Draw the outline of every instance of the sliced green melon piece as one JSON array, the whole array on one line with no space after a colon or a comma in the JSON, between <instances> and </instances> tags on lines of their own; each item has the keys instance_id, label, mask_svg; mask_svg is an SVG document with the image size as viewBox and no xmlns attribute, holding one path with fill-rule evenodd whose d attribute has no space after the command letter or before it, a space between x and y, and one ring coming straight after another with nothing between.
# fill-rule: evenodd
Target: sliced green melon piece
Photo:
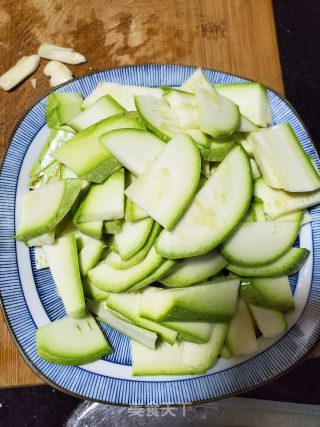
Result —
<instances>
[{"instance_id":1,"label":"sliced green melon piece","mask_svg":"<svg viewBox=\"0 0 320 427\"><path fill-rule=\"evenodd\" d=\"M252 267L242 266L234 264L228 264L226 268L236 274L242 277L264 277L284 275L292 275L296 273L302 266L309 255L309 250L304 248L292 248L277 260L269 264L262 266Z\"/></svg>"},{"instance_id":2,"label":"sliced green melon piece","mask_svg":"<svg viewBox=\"0 0 320 427\"><path fill-rule=\"evenodd\" d=\"M230 327L226 339L226 346L235 356L250 355L258 350L258 344L255 333L254 325L248 308L246 304L242 298L239 298L237 304L235 314L233 318L230 323Z\"/></svg>"},{"instance_id":3,"label":"sliced green melon piece","mask_svg":"<svg viewBox=\"0 0 320 427\"><path fill-rule=\"evenodd\" d=\"M203 160L206 160L212 162L221 162L229 153L235 146L235 142L231 140L229 141L217 141L211 140L210 143L209 147L204 147L200 146L200 152Z\"/></svg>"},{"instance_id":4,"label":"sliced green melon piece","mask_svg":"<svg viewBox=\"0 0 320 427\"><path fill-rule=\"evenodd\" d=\"M95 267L88 272L88 277L89 281L102 290L112 292L123 292L139 281L146 277L159 267L163 262L163 258L155 252L154 246L152 247L144 260L139 263L125 270L117 270L112 268L104 261L101 262Z\"/></svg>"},{"instance_id":5,"label":"sliced green melon piece","mask_svg":"<svg viewBox=\"0 0 320 427\"><path fill-rule=\"evenodd\" d=\"M101 82L97 87L83 102L81 108L85 109L89 107L95 103L98 99L105 95L110 95L114 99L124 108L129 111L135 111L135 107L134 98L137 95L150 95L157 98L161 98L163 95L162 89L158 88L152 88L140 86L136 86L124 85L116 83L108 82Z\"/></svg>"},{"instance_id":6,"label":"sliced green melon piece","mask_svg":"<svg viewBox=\"0 0 320 427\"><path fill-rule=\"evenodd\" d=\"M84 276L88 273L88 271L96 265L100 257L105 246L105 243L102 241L94 239L89 239L79 253L79 266L81 274Z\"/></svg>"},{"instance_id":7,"label":"sliced green melon piece","mask_svg":"<svg viewBox=\"0 0 320 427\"><path fill-rule=\"evenodd\" d=\"M51 92L48 97L46 107L46 122L49 128L58 128L62 125L69 122L70 120L80 112L80 107L83 101L82 95L79 93L65 93Z\"/></svg>"},{"instance_id":8,"label":"sliced green melon piece","mask_svg":"<svg viewBox=\"0 0 320 427\"><path fill-rule=\"evenodd\" d=\"M212 138L208 135L207 135L199 129L184 129L183 131L192 137L199 146L208 148L209 147L212 140Z\"/></svg>"},{"instance_id":9,"label":"sliced green melon piece","mask_svg":"<svg viewBox=\"0 0 320 427\"><path fill-rule=\"evenodd\" d=\"M166 289L162 289L151 287L147 288L143 293L140 306L140 315L151 320L158 321L199 321L220 322L229 321L233 316L237 299L239 284L239 279L216 282L208 282L184 288Z\"/></svg>"},{"instance_id":10,"label":"sliced green melon piece","mask_svg":"<svg viewBox=\"0 0 320 427\"><path fill-rule=\"evenodd\" d=\"M122 113L112 116L97 123L83 130L62 146L56 149L52 154L53 157L63 163L79 177L98 183L102 183L110 175L122 166L108 151L103 148L99 142L99 137L103 134L114 129L125 128L134 128L143 129L144 127L137 113L130 113Z\"/></svg>"},{"instance_id":11,"label":"sliced green melon piece","mask_svg":"<svg viewBox=\"0 0 320 427\"><path fill-rule=\"evenodd\" d=\"M151 375L179 375L198 374L205 373L205 371L200 371L193 367L182 362L182 358L184 345L184 342L178 341L171 345L165 342L161 342L157 345L155 350L152 350L133 340L131 340L132 368L132 376L144 375L142 376Z\"/></svg>"},{"instance_id":12,"label":"sliced green melon piece","mask_svg":"<svg viewBox=\"0 0 320 427\"><path fill-rule=\"evenodd\" d=\"M223 256L231 262L238 265L251 266L260 266L269 264L278 259L291 248L295 241L299 231L302 217L302 212L296 221L280 221L258 222L248 222L242 223L230 237L224 241L220 249Z\"/></svg>"},{"instance_id":13,"label":"sliced green melon piece","mask_svg":"<svg viewBox=\"0 0 320 427\"><path fill-rule=\"evenodd\" d=\"M221 350L220 357L221 357L228 360L232 358L233 356L234 358L234 354L228 349L226 345L223 345L222 349Z\"/></svg>"},{"instance_id":14,"label":"sliced green melon piece","mask_svg":"<svg viewBox=\"0 0 320 427\"><path fill-rule=\"evenodd\" d=\"M187 342L184 345L182 357L182 362L192 367L198 371L203 372L208 370L214 365L218 358L220 354L226 338L229 328L229 323L217 323L213 325L213 326L210 338L208 342L200 344Z\"/></svg>"},{"instance_id":15,"label":"sliced green melon piece","mask_svg":"<svg viewBox=\"0 0 320 427\"><path fill-rule=\"evenodd\" d=\"M150 215L146 212L137 205L137 204L130 200L131 199L126 198L125 207L125 220L128 221L135 221L146 218Z\"/></svg>"},{"instance_id":16,"label":"sliced green melon piece","mask_svg":"<svg viewBox=\"0 0 320 427\"><path fill-rule=\"evenodd\" d=\"M255 180L260 177L261 177L261 174L257 164L255 160L251 158L250 157L250 161L252 170L252 176L254 180Z\"/></svg>"},{"instance_id":17,"label":"sliced green melon piece","mask_svg":"<svg viewBox=\"0 0 320 427\"><path fill-rule=\"evenodd\" d=\"M316 190L320 188L320 177L301 145L290 125L288 123L275 126L267 129L263 129L251 135L254 140L253 153L266 184L274 188L282 189L291 192L308 192Z\"/></svg>"},{"instance_id":18,"label":"sliced green melon piece","mask_svg":"<svg viewBox=\"0 0 320 427\"><path fill-rule=\"evenodd\" d=\"M132 201L126 197L125 198L125 220L128 221L135 221L141 219L143 219L149 217L148 213L146 212L142 209L136 204ZM134 181L136 179L134 175L129 172L126 175L126 188L130 186Z\"/></svg>"},{"instance_id":19,"label":"sliced green melon piece","mask_svg":"<svg viewBox=\"0 0 320 427\"><path fill-rule=\"evenodd\" d=\"M264 209L263 202L260 200L255 199L252 205L256 219L257 222L265 222L266 220L265 214L264 213ZM301 218L294 218L293 220L297 222L301 222Z\"/></svg>"},{"instance_id":20,"label":"sliced green melon piece","mask_svg":"<svg viewBox=\"0 0 320 427\"><path fill-rule=\"evenodd\" d=\"M81 319L74 319L70 317L66 317L55 321L38 329L36 335L36 339L37 351L40 357L52 363L58 363L64 365L80 365L90 363L105 357L113 351L106 340L92 316L88 312L85 317Z\"/></svg>"},{"instance_id":21,"label":"sliced green melon piece","mask_svg":"<svg viewBox=\"0 0 320 427\"><path fill-rule=\"evenodd\" d=\"M140 250L143 247L147 240L151 230L154 221L150 218L147 218L136 221L125 221L123 224L121 233L115 235L115 242L119 251L120 256L123 260L127 260Z\"/></svg>"},{"instance_id":22,"label":"sliced green melon piece","mask_svg":"<svg viewBox=\"0 0 320 427\"><path fill-rule=\"evenodd\" d=\"M248 210L245 216L243 217L242 222L255 222L257 220L255 210L252 203L250 208Z\"/></svg>"},{"instance_id":23,"label":"sliced green melon piece","mask_svg":"<svg viewBox=\"0 0 320 427\"><path fill-rule=\"evenodd\" d=\"M139 309L141 298L142 293L120 293L116 294L114 293L109 296L107 303L107 306L117 312L124 316L138 326L157 333L163 339L169 343L173 344L177 336L177 332L170 329L162 325L146 319L142 318L139 314Z\"/></svg>"},{"instance_id":24,"label":"sliced green melon piece","mask_svg":"<svg viewBox=\"0 0 320 427\"><path fill-rule=\"evenodd\" d=\"M128 170L135 175L141 175L146 169L160 153L165 148L165 143L155 135L148 131L137 129L115 129L105 134L100 137L100 143Z\"/></svg>"},{"instance_id":25,"label":"sliced green melon piece","mask_svg":"<svg viewBox=\"0 0 320 427\"><path fill-rule=\"evenodd\" d=\"M34 163L28 174L30 178L29 185L31 187L35 185L35 180L40 178L41 172L47 169L51 164L55 163L55 159L51 155L54 150L58 147L62 145L74 136L73 133L62 130L55 129L51 129L48 137L41 149L40 153L38 157Z\"/></svg>"},{"instance_id":26,"label":"sliced green melon piece","mask_svg":"<svg viewBox=\"0 0 320 427\"><path fill-rule=\"evenodd\" d=\"M241 287L241 295L248 303L267 308L280 311L288 311L294 309L295 305L291 290L289 281L287 276L278 276L280 277L264 278L255 278L243 283Z\"/></svg>"},{"instance_id":27,"label":"sliced green melon piece","mask_svg":"<svg viewBox=\"0 0 320 427\"><path fill-rule=\"evenodd\" d=\"M220 84L215 86L216 90L222 95L228 98L238 105L240 110L240 113L256 125L262 127L272 124L272 119L268 97L266 89L262 84L254 82L250 83Z\"/></svg>"},{"instance_id":28,"label":"sliced green melon piece","mask_svg":"<svg viewBox=\"0 0 320 427\"><path fill-rule=\"evenodd\" d=\"M125 317L121 316L116 312L106 307L104 303L91 301L87 301L87 306L90 311L97 316L97 320L107 324L121 333L136 341L149 348L155 351L155 347L157 338L157 333L142 328L135 325L129 322Z\"/></svg>"},{"instance_id":29,"label":"sliced green melon piece","mask_svg":"<svg viewBox=\"0 0 320 427\"><path fill-rule=\"evenodd\" d=\"M67 222L66 220L65 225L61 224L61 229L57 231L56 236L57 237L62 237L67 235L72 234L75 236L77 245L78 252L80 252L85 245L89 240L89 236L86 235L80 232L76 227L69 219L70 218L66 217ZM59 226L60 228L60 223Z\"/></svg>"},{"instance_id":30,"label":"sliced green melon piece","mask_svg":"<svg viewBox=\"0 0 320 427\"><path fill-rule=\"evenodd\" d=\"M124 217L124 169L120 169L113 173L104 183L98 184L92 184L77 210L74 219L75 223L87 222L102 221L110 219L120 219Z\"/></svg>"},{"instance_id":31,"label":"sliced green melon piece","mask_svg":"<svg viewBox=\"0 0 320 427\"><path fill-rule=\"evenodd\" d=\"M250 120L241 114L240 117L240 122L239 126L237 130L240 132L245 132L243 133L251 132L255 132L259 130L259 127L257 126ZM219 93L219 90L218 91Z\"/></svg>"},{"instance_id":32,"label":"sliced green melon piece","mask_svg":"<svg viewBox=\"0 0 320 427\"><path fill-rule=\"evenodd\" d=\"M188 129L199 128L199 122L198 107L195 95L187 92L171 88L166 88L164 92L164 96L167 101L172 108L177 118L177 122L179 127L183 129Z\"/></svg>"},{"instance_id":33,"label":"sliced green melon piece","mask_svg":"<svg viewBox=\"0 0 320 427\"><path fill-rule=\"evenodd\" d=\"M217 137L232 134L239 127L240 119L239 107L229 99L222 96L210 85L206 88L196 88L195 90L196 100L198 105L199 119L199 124L200 130L214 137Z\"/></svg>"},{"instance_id":34,"label":"sliced green melon piece","mask_svg":"<svg viewBox=\"0 0 320 427\"><path fill-rule=\"evenodd\" d=\"M123 220L119 219L114 219L116 220L108 220L104 221L104 231L108 234L116 235L117 234L121 233L123 224Z\"/></svg>"},{"instance_id":35,"label":"sliced green melon piece","mask_svg":"<svg viewBox=\"0 0 320 427\"><path fill-rule=\"evenodd\" d=\"M175 265L177 263L173 260L165 260L156 270L146 277L140 281L136 283L131 287L128 290L128 292L134 292L139 290L147 286L148 285L160 280L164 276L169 272L170 272Z\"/></svg>"},{"instance_id":36,"label":"sliced green melon piece","mask_svg":"<svg viewBox=\"0 0 320 427\"><path fill-rule=\"evenodd\" d=\"M255 179L254 188L254 196L264 201L264 210L267 215L274 219L286 214L310 207L314 206L320 203L320 190L316 190L311 192L300 192L290 193L280 189L274 189L268 186L262 178Z\"/></svg>"},{"instance_id":37,"label":"sliced green melon piece","mask_svg":"<svg viewBox=\"0 0 320 427\"><path fill-rule=\"evenodd\" d=\"M113 244L112 251L108 253L107 257L106 257L105 261L109 266L113 268L122 270L127 269L143 261L147 255L154 243L154 242L160 231L160 225L154 222L151 230L147 240L144 246L130 258L127 260L123 260L118 253L118 249L114 241Z\"/></svg>"},{"instance_id":38,"label":"sliced green melon piece","mask_svg":"<svg viewBox=\"0 0 320 427\"><path fill-rule=\"evenodd\" d=\"M164 98L161 99L148 95L142 96L135 96L135 102L136 108L147 127L157 136L164 141L167 142L182 130L178 125L178 119L169 104Z\"/></svg>"},{"instance_id":39,"label":"sliced green melon piece","mask_svg":"<svg viewBox=\"0 0 320 427\"><path fill-rule=\"evenodd\" d=\"M246 213L251 202L252 188L251 166L247 155L241 146L237 146L228 155L213 174L195 196L185 213L172 231L162 231L156 243L156 249L158 253L168 258L181 258L204 254L218 246L233 230L238 224Z\"/></svg>"},{"instance_id":40,"label":"sliced green melon piece","mask_svg":"<svg viewBox=\"0 0 320 427\"><path fill-rule=\"evenodd\" d=\"M250 132L248 135L244 136L236 141L240 144L241 144L250 158L253 158L253 151L254 141Z\"/></svg>"},{"instance_id":41,"label":"sliced green melon piece","mask_svg":"<svg viewBox=\"0 0 320 427\"><path fill-rule=\"evenodd\" d=\"M125 112L125 109L109 95L105 95L97 100L95 103L84 111L80 111L78 114L68 121L68 125L69 125L78 132L96 123L113 115Z\"/></svg>"},{"instance_id":42,"label":"sliced green melon piece","mask_svg":"<svg viewBox=\"0 0 320 427\"><path fill-rule=\"evenodd\" d=\"M79 268L77 248L76 240L74 234L69 234L56 240L53 245L44 246L45 253L48 261L49 267L59 294L62 300L67 313L69 315L76 318L82 318L85 314L85 304L83 291Z\"/></svg>"},{"instance_id":43,"label":"sliced green melon piece","mask_svg":"<svg viewBox=\"0 0 320 427\"><path fill-rule=\"evenodd\" d=\"M22 198L21 205L21 210L19 218L17 234L15 239L26 241L49 232L53 230L67 214L75 201L81 189L81 180L69 179L54 182L25 194Z\"/></svg>"},{"instance_id":44,"label":"sliced green melon piece","mask_svg":"<svg viewBox=\"0 0 320 427\"><path fill-rule=\"evenodd\" d=\"M80 232L94 239L98 240L102 238L102 235L103 221L91 221L93 222L88 222L76 223L75 221L75 225Z\"/></svg>"},{"instance_id":45,"label":"sliced green melon piece","mask_svg":"<svg viewBox=\"0 0 320 427\"><path fill-rule=\"evenodd\" d=\"M27 241L26 244L29 247L39 247L45 245L49 245L53 244L55 237L55 230L53 230L41 235Z\"/></svg>"},{"instance_id":46,"label":"sliced green melon piece","mask_svg":"<svg viewBox=\"0 0 320 427\"><path fill-rule=\"evenodd\" d=\"M189 286L201 282L218 273L228 264L228 261L224 258L216 251L212 251L204 255L188 258L179 263L173 268L168 275L161 279L161 283L170 287L180 287Z\"/></svg>"},{"instance_id":47,"label":"sliced green melon piece","mask_svg":"<svg viewBox=\"0 0 320 427\"><path fill-rule=\"evenodd\" d=\"M108 298L109 294L110 293L102 291L91 283L89 281L86 276L82 278L83 289L85 297L91 300L96 301L104 301Z\"/></svg>"},{"instance_id":48,"label":"sliced green melon piece","mask_svg":"<svg viewBox=\"0 0 320 427\"><path fill-rule=\"evenodd\" d=\"M259 330L265 338L269 338L281 335L287 330L287 321L284 313L271 309L261 307L252 304L248 304L251 313L257 325Z\"/></svg>"},{"instance_id":49,"label":"sliced green melon piece","mask_svg":"<svg viewBox=\"0 0 320 427\"><path fill-rule=\"evenodd\" d=\"M197 189L201 170L201 161L199 151L196 144L188 134L179 133L166 146L150 166L126 189L125 193L128 198L132 200L147 212L155 220L167 229L172 229L183 213Z\"/></svg>"},{"instance_id":50,"label":"sliced green melon piece","mask_svg":"<svg viewBox=\"0 0 320 427\"><path fill-rule=\"evenodd\" d=\"M208 88L209 85L210 87L210 83L207 78L204 74L201 68L197 68L185 82L181 85L180 90L188 92L194 93L196 88Z\"/></svg>"},{"instance_id":51,"label":"sliced green melon piece","mask_svg":"<svg viewBox=\"0 0 320 427\"><path fill-rule=\"evenodd\" d=\"M196 343L205 343L209 342L214 324L206 322L183 322L179 321L175 322L174 321L170 322L162 322L162 325L177 332L178 332L180 339L184 341Z\"/></svg>"}]
</instances>

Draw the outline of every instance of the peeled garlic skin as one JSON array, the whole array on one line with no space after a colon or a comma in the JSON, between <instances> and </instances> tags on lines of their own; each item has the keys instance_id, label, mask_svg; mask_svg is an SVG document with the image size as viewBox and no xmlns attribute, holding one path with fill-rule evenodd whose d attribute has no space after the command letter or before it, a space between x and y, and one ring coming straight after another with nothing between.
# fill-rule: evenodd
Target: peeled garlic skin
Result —
<instances>
[{"instance_id":1,"label":"peeled garlic skin","mask_svg":"<svg viewBox=\"0 0 320 427\"><path fill-rule=\"evenodd\" d=\"M40 60L40 56L36 55L32 55L28 56L23 56L16 64L0 77L0 87L5 90L8 91L12 89L35 71L38 67Z\"/></svg>"},{"instance_id":2,"label":"peeled garlic skin","mask_svg":"<svg viewBox=\"0 0 320 427\"><path fill-rule=\"evenodd\" d=\"M56 61L50 61L45 67L43 71L45 75L51 77L50 80L50 85L53 87L66 82L72 79L74 77L69 69L69 68L60 62Z\"/></svg>"},{"instance_id":3,"label":"peeled garlic skin","mask_svg":"<svg viewBox=\"0 0 320 427\"><path fill-rule=\"evenodd\" d=\"M74 65L86 62L86 58L82 55L80 53L76 52L71 48L66 48L55 45L45 43L40 46L38 50L38 55L43 58L59 61L65 63Z\"/></svg>"}]
</instances>

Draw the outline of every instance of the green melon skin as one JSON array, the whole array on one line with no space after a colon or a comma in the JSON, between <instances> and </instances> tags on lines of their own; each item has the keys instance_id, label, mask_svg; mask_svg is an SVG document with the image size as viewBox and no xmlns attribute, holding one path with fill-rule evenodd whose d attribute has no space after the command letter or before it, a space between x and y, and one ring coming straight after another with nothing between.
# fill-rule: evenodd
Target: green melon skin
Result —
<instances>
[{"instance_id":1,"label":"green melon skin","mask_svg":"<svg viewBox=\"0 0 320 427\"><path fill-rule=\"evenodd\" d=\"M52 363L56 363L64 365L82 365L96 361L112 353L112 349L108 343L94 319L88 312L85 317L81 319L75 319L68 317L57 320L39 328L36 334L36 343L38 355L45 360Z\"/></svg>"}]
</instances>

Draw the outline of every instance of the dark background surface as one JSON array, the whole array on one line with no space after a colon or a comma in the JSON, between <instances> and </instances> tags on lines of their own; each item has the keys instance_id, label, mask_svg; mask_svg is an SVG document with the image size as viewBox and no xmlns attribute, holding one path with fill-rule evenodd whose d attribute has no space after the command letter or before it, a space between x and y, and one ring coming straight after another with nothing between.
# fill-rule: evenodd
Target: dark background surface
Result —
<instances>
[{"instance_id":1,"label":"dark background surface","mask_svg":"<svg viewBox=\"0 0 320 427\"><path fill-rule=\"evenodd\" d=\"M320 152L320 118L319 114L320 74L319 44L320 40L320 0L274 0L274 9L280 54L284 82L287 99L291 102L301 117L310 133L313 140ZM77 399L54 390L47 386L0 389L0 426L15 427L26 426L36 427L41 426L62 426L67 418L81 401ZM242 395L247 397L297 403L315 404L320 405L320 359L314 359L306 361L281 378L258 389Z\"/></svg>"}]
</instances>

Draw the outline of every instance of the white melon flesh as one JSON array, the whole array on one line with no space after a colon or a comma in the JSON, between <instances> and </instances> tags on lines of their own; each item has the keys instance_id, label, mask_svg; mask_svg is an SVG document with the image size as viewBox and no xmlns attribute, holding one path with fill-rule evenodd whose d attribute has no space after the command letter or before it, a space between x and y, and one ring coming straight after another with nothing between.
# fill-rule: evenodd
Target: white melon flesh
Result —
<instances>
[{"instance_id":1,"label":"white melon flesh","mask_svg":"<svg viewBox=\"0 0 320 427\"><path fill-rule=\"evenodd\" d=\"M302 217L302 211L295 221L279 221L257 222L250 222L242 223L236 230L223 244L221 248L221 252L226 259L239 265L256 266L265 265L276 260L288 250L294 243L299 231Z\"/></svg>"},{"instance_id":2,"label":"white melon flesh","mask_svg":"<svg viewBox=\"0 0 320 427\"><path fill-rule=\"evenodd\" d=\"M122 231L118 234L115 235L115 242L119 251L120 256L123 260L127 260L132 256L139 250L140 250L145 243L150 233L154 221L150 218L146 218L136 221L127 221L123 223Z\"/></svg>"},{"instance_id":3,"label":"white melon flesh","mask_svg":"<svg viewBox=\"0 0 320 427\"><path fill-rule=\"evenodd\" d=\"M253 153L266 184L274 188L281 189L291 192L310 192L320 189L320 178L319 174L303 149L293 130L289 124L281 124L276 126L255 132L252 136L254 141L253 148Z\"/></svg>"},{"instance_id":4,"label":"white melon flesh","mask_svg":"<svg viewBox=\"0 0 320 427\"><path fill-rule=\"evenodd\" d=\"M252 319L248 308L245 302L239 297L235 314L231 321L230 326L226 340L227 347L235 356L248 355L252 354L258 350L258 344L256 339L254 327Z\"/></svg>"},{"instance_id":5,"label":"white melon flesh","mask_svg":"<svg viewBox=\"0 0 320 427\"><path fill-rule=\"evenodd\" d=\"M201 168L201 163L200 154L196 144L189 135L180 133L169 142L160 154L146 171L141 175L126 189L125 194L166 229L172 229L183 213L189 203L197 188L200 176Z\"/></svg>"},{"instance_id":6,"label":"white melon flesh","mask_svg":"<svg viewBox=\"0 0 320 427\"><path fill-rule=\"evenodd\" d=\"M104 291L115 292L121 292L126 290L130 287L150 274L162 264L163 258L155 253L154 247L152 247L145 259L141 262L125 270L117 270L112 268L105 262L101 262L95 267L88 272L89 281L91 282L100 289Z\"/></svg>"},{"instance_id":7,"label":"white melon flesh","mask_svg":"<svg viewBox=\"0 0 320 427\"><path fill-rule=\"evenodd\" d=\"M85 317L81 319L74 319L70 317L66 317L55 321L38 329L36 335L37 351L40 357L52 363L57 363L65 365L80 365L96 361L112 352L112 350L99 328L97 324L91 315L88 312Z\"/></svg>"},{"instance_id":8,"label":"white melon flesh","mask_svg":"<svg viewBox=\"0 0 320 427\"><path fill-rule=\"evenodd\" d=\"M145 170L160 153L165 146L164 142L150 132L136 129L118 129L104 134L100 139L101 144L127 169L134 175L141 175Z\"/></svg>"},{"instance_id":9,"label":"white melon flesh","mask_svg":"<svg viewBox=\"0 0 320 427\"><path fill-rule=\"evenodd\" d=\"M234 229L244 216L251 202L252 190L252 181L250 161L242 147L238 146L229 154L196 195L185 213L172 231L162 231L156 243L156 249L158 253L167 258L182 258L205 254L220 244Z\"/></svg>"},{"instance_id":10,"label":"white melon flesh","mask_svg":"<svg viewBox=\"0 0 320 427\"><path fill-rule=\"evenodd\" d=\"M218 273L228 264L228 261L216 251L211 251L207 254L195 257L187 258L173 268L168 275L161 279L161 283L170 287L180 287L189 286L193 284L201 282Z\"/></svg>"}]
</instances>

